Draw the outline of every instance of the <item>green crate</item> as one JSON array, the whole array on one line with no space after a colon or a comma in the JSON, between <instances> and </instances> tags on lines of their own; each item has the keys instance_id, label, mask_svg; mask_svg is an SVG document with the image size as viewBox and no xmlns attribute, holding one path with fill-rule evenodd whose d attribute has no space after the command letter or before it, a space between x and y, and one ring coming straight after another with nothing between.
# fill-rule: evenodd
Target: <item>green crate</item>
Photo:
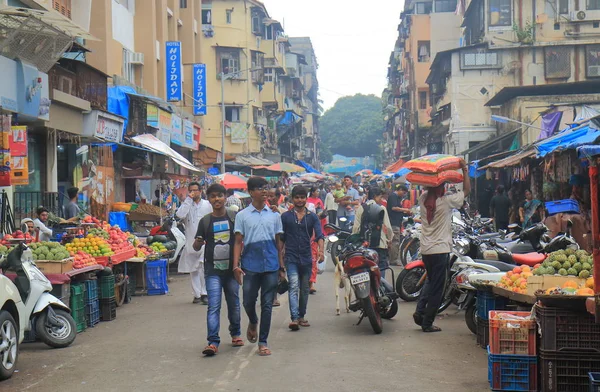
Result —
<instances>
[{"instance_id":1,"label":"green crate","mask_svg":"<svg viewBox=\"0 0 600 392\"><path fill-rule=\"evenodd\" d=\"M85 331L86 327L85 308L85 284L72 284L70 291L71 292L70 301L71 314L76 324L76 328L78 333Z\"/></svg>"},{"instance_id":2,"label":"green crate","mask_svg":"<svg viewBox=\"0 0 600 392\"><path fill-rule=\"evenodd\" d=\"M113 274L109 275L101 276L98 281L98 295L99 299L110 299L115 297L115 278Z\"/></svg>"}]
</instances>

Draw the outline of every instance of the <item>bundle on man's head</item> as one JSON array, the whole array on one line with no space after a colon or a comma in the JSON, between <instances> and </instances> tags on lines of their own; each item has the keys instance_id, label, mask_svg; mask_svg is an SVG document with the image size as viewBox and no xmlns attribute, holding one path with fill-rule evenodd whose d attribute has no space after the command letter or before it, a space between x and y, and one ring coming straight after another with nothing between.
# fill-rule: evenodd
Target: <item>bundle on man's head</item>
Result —
<instances>
[{"instance_id":1,"label":"bundle on man's head","mask_svg":"<svg viewBox=\"0 0 600 392\"><path fill-rule=\"evenodd\" d=\"M457 170L461 168L461 159L455 156L439 154L433 154L414 159L405 163L403 167L412 171L405 178L412 184L430 187L438 187L446 183L463 183L463 174Z\"/></svg>"}]
</instances>

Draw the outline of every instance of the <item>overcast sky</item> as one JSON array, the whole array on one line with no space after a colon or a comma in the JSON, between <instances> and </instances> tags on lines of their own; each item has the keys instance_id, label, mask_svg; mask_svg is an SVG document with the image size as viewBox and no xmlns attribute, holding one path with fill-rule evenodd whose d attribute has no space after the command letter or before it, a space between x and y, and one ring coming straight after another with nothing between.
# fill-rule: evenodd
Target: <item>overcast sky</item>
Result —
<instances>
[{"instance_id":1,"label":"overcast sky","mask_svg":"<svg viewBox=\"0 0 600 392\"><path fill-rule=\"evenodd\" d=\"M321 97L325 109L331 108L340 97L359 93L380 95L386 84L387 64L396 39L400 13L403 7L403 0L262 0L271 17L284 23L286 34L291 37L298 36L309 36L314 46L319 65L318 76Z\"/></svg>"}]
</instances>

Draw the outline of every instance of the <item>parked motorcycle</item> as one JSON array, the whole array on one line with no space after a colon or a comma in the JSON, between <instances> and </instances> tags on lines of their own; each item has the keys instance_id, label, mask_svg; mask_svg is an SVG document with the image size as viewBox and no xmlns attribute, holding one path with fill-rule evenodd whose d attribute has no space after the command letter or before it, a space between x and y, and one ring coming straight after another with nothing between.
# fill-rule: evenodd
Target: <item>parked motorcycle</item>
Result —
<instances>
[{"instance_id":1,"label":"parked motorcycle","mask_svg":"<svg viewBox=\"0 0 600 392\"><path fill-rule=\"evenodd\" d=\"M167 260L169 264L175 263L179 258L181 254L186 243L186 238L184 233L180 228L186 229L181 221L178 222L174 216L167 216L162 225L158 225L151 229L150 233L152 236L161 235L166 235L169 241L174 241L176 244L173 255Z\"/></svg>"},{"instance_id":2,"label":"parked motorcycle","mask_svg":"<svg viewBox=\"0 0 600 392\"><path fill-rule=\"evenodd\" d=\"M381 333L383 329L382 318L389 319L393 318L398 310L397 295L391 286L381 276L381 272L378 265L378 256L377 252L367 247L358 234L354 234L344 240L341 251L337 254L337 246L341 240L334 235L329 237L329 242L333 244L332 255L334 262L340 262L350 282L356 301L352 302L349 307L353 312L360 311L359 325L366 316L369 320L373 331L377 334ZM387 268L390 272L394 277L392 268Z\"/></svg>"}]
</instances>

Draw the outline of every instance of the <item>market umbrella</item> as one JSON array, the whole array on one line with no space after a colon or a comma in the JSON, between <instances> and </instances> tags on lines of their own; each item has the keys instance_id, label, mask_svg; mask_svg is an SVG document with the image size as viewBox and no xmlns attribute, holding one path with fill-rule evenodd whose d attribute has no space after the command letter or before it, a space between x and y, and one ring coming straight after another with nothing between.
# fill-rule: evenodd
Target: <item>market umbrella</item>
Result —
<instances>
[{"instance_id":1,"label":"market umbrella","mask_svg":"<svg viewBox=\"0 0 600 392\"><path fill-rule=\"evenodd\" d=\"M363 169L354 174L355 178L357 176L369 176L373 174L373 171L369 169Z\"/></svg>"},{"instance_id":2,"label":"market umbrella","mask_svg":"<svg viewBox=\"0 0 600 392\"><path fill-rule=\"evenodd\" d=\"M220 175L216 176L216 177L220 184L224 186L227 189L247 189L247 181L245 178L235 175L228 173Z\"/></svg>"},{"instance_id":3,"label":"market umbrella","mask_svg":"<svg viewBox=\"0 0 600 392\"><path fill-rule=\"evenodd\" d=\"M276 163L265 168L268 170L282 172L294 173L295 172L303 172L307 171L302 167L291 163L284 162L280 162L282 163Z\"/></svg>"},{"instance_id":4,"label":"market umbrella","mask_svg":"<svg viewBox=\"0 0 600 392\"><path fill-rule=\"evenodd\" d=\"M251 196L247 193L239 191L236 191L234 192L236 196L242 199L246 198L250 198Z\"/></svg>"}]
</instances>

